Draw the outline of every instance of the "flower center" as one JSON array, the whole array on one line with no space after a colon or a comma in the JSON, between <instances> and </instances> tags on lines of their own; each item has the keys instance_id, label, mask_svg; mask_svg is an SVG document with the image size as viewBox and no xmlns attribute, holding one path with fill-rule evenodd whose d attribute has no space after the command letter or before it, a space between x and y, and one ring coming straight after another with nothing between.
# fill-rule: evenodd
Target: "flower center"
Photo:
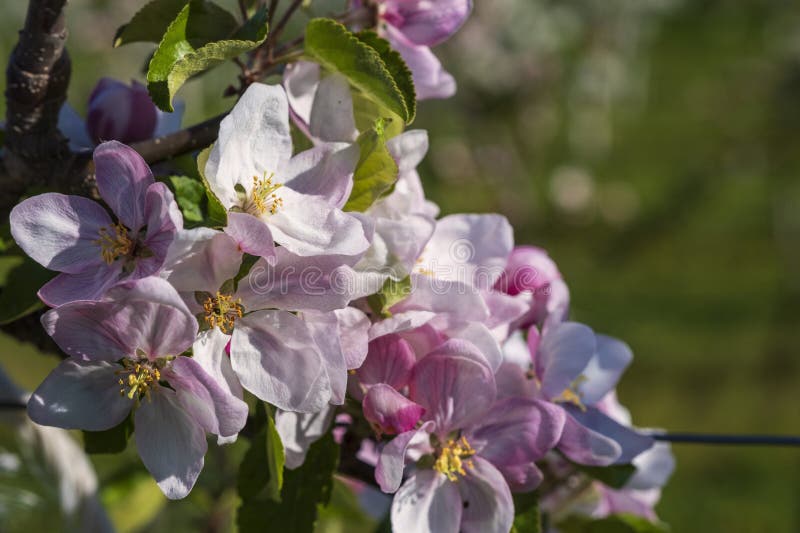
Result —
<instances>
[{"instance_id":1,"label":"flower center","mask_svg":"<svg viewBox=\"0 0 800 533\"><path fill-rule=\"evenodd\" d=\"M108 227L102 227L99 231L99 239L93 242L101 247L101 255L104 261L109 265L119 258L127 256L133 252L135 245L134 241L129 237L127 228L119 222Z\"/></svg>"},{"instance_id":2,"label":"flower center","mask_svg":"<svg viewBox=\"0 0 800 533\"><path fill-rule=\"evenodd\" d=\"M230 295L217 292L215 296L209 296L203 304L205 315L205 320L210 328L218 327L224 333L229 334L233 329L235 321L243 316L244 307L241 304L241 299L235 299Z\"/></svg>"},{"instance_id":3,"label":"flower center","mask_svg":"<svg viewBox=\"0 0 800 533\"><path fill-rule=\"evenodd\" d=\"M283 199L278 196L275 191L283 185L273 183L274 172L267 175L266 172L262 178L253 175L253 187L250 199L247 206L247 211L254 215L275 214L283 204Z\"/></svg>"},{"instance_id":4,"label":"flower center","mask_svg":"<svg viewBox=\"0 0 800 533\"><path fill-rule=\"evenodd\" d=\"M120 395L126 395L131 399L135 398L140 399L144 397L150 398L150 391L151 387L155 386L161 378L161 375L158 362L154 362L147 360L134 361L129 359L123 359L122 362L123 369L115 373L122 376L117 383L121 386Z\"/></svg>"},{"instance_id":5,"label":"flower center","mask_svg":"<svg viewBox=\"0 0 800 533\"><path fill-rule=\"evenodd\" d=\"M450 481L458 481L458 475L465 476L466 472L463 465L474 468L473 460L468 459L476 453L464 436L459 439L450 439L442 448L439 455L434 464L433 469L446 475Z\"/></svg>"},{"instance_id":6,"label":"flower center","mask_svg":"<svg viewBox=\"0 0 800 533\"><path fill-rule=\"evenodd\" d=\"M586 407L582 404L582 394L576 389L587 379L584 375L580 375L558 396L553 399L553 402L560 403L569 403L579 408L583 411L586 411Z\"/></svg>"}]
</instances>

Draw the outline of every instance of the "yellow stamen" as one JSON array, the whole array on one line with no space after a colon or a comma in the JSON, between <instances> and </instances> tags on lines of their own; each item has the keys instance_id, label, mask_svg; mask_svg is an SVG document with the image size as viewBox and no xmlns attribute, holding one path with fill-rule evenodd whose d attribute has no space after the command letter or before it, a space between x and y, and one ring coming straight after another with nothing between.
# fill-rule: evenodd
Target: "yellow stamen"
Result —
<instances>
[{"instance_id":1,"label":"yellow stamen","mask_svg":"<svg viewBox=\"0 0 800 533\"><path fill-rule=\"evenodd\" d=\"M134 247L134 243L129 237L127 228L120 223L113 224L109 227L104 227L99 230L100 238L93 242L101 246L101 255L104 261L110 265L117 259L132 254Z\"/></svg>"},{"instance_id":2,"label":"yellow stamen","mask_svg":"<svg viewBox=\"0 0 800 533\"><path fill-rule=\"evenodd\" d=\"M582 396L577 390L581 383L583 383L587 378L581 375L573 381L560 395L553 399L554 402L561 403L568 403L574 405L584 411L586 411L586 407L582 404Z\"/></svg>"},{"instance_id":3,"label":"yellow stamen","mask_svg":"<svg viewBox=\"0 0 800 533\"><path fill-rule=\"evenodd\" d=\"M266 174L261 178L256 177L258 176L253 176L253 187L250 202L249 211L256 211L256 215L269 214L275 214L283 204L283 199L278 196L275 191L280 188L283 184L273 184L274 173Z\"/></svg>"},{"instance_id":4,"label":"yellow stamen","mask_svg":"<svg viewBox=\"0 0 800 533\"><path fill-rule=\"evenodd\" d=\"M235 299L230 295L217 292L216 296L207 298L203 305L205 314L205 320L210 328L218 327L224 333L228 334L232 332L235 321L243 316L243 307L241 304L241 299Z\"/></svg>"},{"instance_id":5,"label":"yellow stamen","mask_svg":"<svg viewBox=\"0 0 800 533\"><path fill-rule=\"evenodd\" d=\"M127 379L120 378L117 383L121 386L119 395L126 395L131 399L140 399L145 396L149 398L151 387L158 383L161 378L161 373L156 363L146 360L137 362L125 358L122 362L124 369L117 372L117 374L127 374Z\"/></svg>"},{"instance_id":6,"label":"yellow stamen","mask_svg":"<svg viewBox=\"0 0 800 533\"><path fill-rule=\"evenodd\" d=\"M466 472L463 465L465 465L470 468L474 468L473 460L468 459L476 453L463 435L459 440L450 439L441 451L433 466L434 470L445 474L449 480L455 482L459 480L458 475L465 476Z\"/></svg>"}]
</instances>

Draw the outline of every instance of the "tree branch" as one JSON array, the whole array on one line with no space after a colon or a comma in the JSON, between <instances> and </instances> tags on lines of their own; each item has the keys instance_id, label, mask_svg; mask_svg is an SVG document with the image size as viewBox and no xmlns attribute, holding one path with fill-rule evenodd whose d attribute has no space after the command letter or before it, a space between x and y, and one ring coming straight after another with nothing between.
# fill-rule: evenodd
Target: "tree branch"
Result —
<instances>
[{"instance_id":1,"label":"tree branch","mask_svg":"<svg viewBox=\"0 0 800 533\"><path fill-rule=\"evenodd\" d=\"M43 185L49 182L62 182L64 176L84 164L70 152L66 141L57 128L59 110L65 99L71 71L70 61L64 45L67 35L64 13L66 0L30 0L24 26L19 35L19 40L11 55L6 72L7 86L5 94L7 104L5 150L3 163L4 171L0 178L0 209L4 216L24 191L33 185Z\"/></svg>"},{"instance_id":2,"label":"tree branch","mask_svg":"<svg viewBox=\"0 0 800 533\"><path fill-rule=\"evenodd\" d=\"M196 125L164 136L131 144L132 148L142 156L148 164L154 164L168 159L175 156L184 154L211 145L217 137L220 123L227 113L223 113Z\"/></svg>"}]
</instances>

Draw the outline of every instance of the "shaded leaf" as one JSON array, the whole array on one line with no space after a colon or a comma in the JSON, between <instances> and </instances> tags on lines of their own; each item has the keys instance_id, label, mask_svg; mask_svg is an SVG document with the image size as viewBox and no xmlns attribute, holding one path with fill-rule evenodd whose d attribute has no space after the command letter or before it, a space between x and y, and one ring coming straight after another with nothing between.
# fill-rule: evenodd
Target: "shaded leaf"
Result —
<instances>
[{"instance_id":1,"label":"shaded leaf","mask_svg":"<svg viewBox=\"0 0 800 533\"><path fill-rule=\"evenodd\" d=\"M408 296L411 292L412 284L410 276L407 276L400 281L396 281L390 278L386 280L381 289L376 293L369 296L367 300L370 307L375 314L386 318L391 317L390 308Z\"/></svg>"},{"instance_id":2,"label":"shaded leaf","mask_svg":"<svg viewBox=\"0 0 800 533\"><path fill-rule=\"evenodd\" d=\"M203 150L198 154L197 161L198 172L206 191L209 223L213 226L223 227L227 225L227 211L218 198L211 189L205 176L205 168L213 145Z\"/></svg>"},{"instance_id":3,"label":"shaded leaf","mask_svg":"<svg viewBox=\"0 0 800 533\"><path fill-rule=\"evenodd\" d=\"M611 488L618 489L623 488L626 483L636 473L636 468L633 464L613 465L603 467L599 466L590 466L573 463L577 469L596 480L601 482Z\"/></svg>"},{"instance_id":4,"label":"shaded leaf","mask_svg":"<svg viewBox=\"0 0 800 533\"><path fill-rule=\"evenodd\" d=\"M373 48L380 56L402 94L408 107L410 118L407 123L412 123L416 115L416 94L411 71L399 53L393 49L387 40L379 36L376 32L369 30L365 30L356 34L359 40Z\"/></svg>"},{"instance_id":5,"label":"shaded leaf","mask_svg":"<svg viewBox=\"0 0 800 533\"><path fill-rule=\"evenodd\" d=\"M667 525L663 523L654 523L642 517L630 514L616 514L600 519L594 519L588 517L573 515L562 521L558 525L558 530L562 533L666 533L670 530Z\"/></svg>"},{"instance_id":6,"label":"shaded leaf","mask_svg":"<svg viewBox=\"0 0 800 533\"><path fill-rule=\"evenodd\" d=\"M283 478L285 454L282 443L271 414L267 413L265 421L252 440L250 447L245 455L240 467L238 479L238 489L240 497L245 501L260 496L271 500L280 501Z\"/></svg>"},{"instance_id":7,"label":"shaded leaf","mask_svg":"<svg viewBox=\"0 0 800 533\"><path fill-rule=\"evenodd\" d=\"M47 282L58 274L46 269L28 257L19 257L19 263L12 267L12 260L6 264L7 272L5 285L0 293L0 325L7 324L36 311L44 307L37 295L38 290Z\"/></svg>"},{"instance_id":8,"label":"shaded leaf","mask_svg":"<svg viewBox=\"0 0 800 533\"><path fill-rule=\"evenodd\" d=\"M268 529L288 533L312 533L318 516L318 509L327 505L330 499L333 485L333 476L338 465L339 455L339 447L333 439L332 435L328 434L311 446L302 466L294 470L286 470L280 502L263 498L245 500L237 514L237 524L241 533L260 532Z\"/></svg>"},{"instance_id":9,"label":"shaded leaf","mask_svg":"<svg viewBox=\"0 0 800 533\"><path fill-rule=\"evenodd\" d=\"M527 493L513 494L515 513L514 522L512 528L512 533L541 533L542 527L538 493L535 490Z\"/></svg>"},{"instance_id":10,"label":"shaded leaf","mask_svg":"<svg viewBox=\"0 0 800 533\"><path fill-rule=\"evenodd\" d=\"M206 198L205 188L202 182L192 178L184 176L170 176L168 179L170 187L174 193L176 201L183 215L184 221L191 223L200 223L204 220L203 209L203 204Z\"/></svg>"},{"instance_id":11,"label":"shaded leaf","mask_svg":"<svg viewBox=\"0 0 800 533\"><path fill-rule=\"evenodd\" d=\"M151 42L158 43L169 25L189 0L152 0L139 10L128 23L118 28L114 38L114 48L125 44L137 42Z\"/></svg>"},{"instance_id":12,"label":"shaded leaf","mask_svg":"<svg viewBox=\"0 0 800 533\"><path fill-rule=\"evenodd\" d=\"M349 31L341 24L330 19L318 18L310 21L306 28L305 43L305 53L312 60L317 62L330 71L341 73L348 79L351 85L379 104L401 117L405 123L410 123L414 120L415 101L406 100L410 96L404 82L398 83L392 75L392 70L401 71L399 65L390 69L378 51Z\"/></svg>"},{"instance_id":13,"label":"shaded leaf","mask_svg":"<svg viewBox=\"0 0 800 533\"><path fill-rule=\"evenodd\" d=\"M385 123L382 119L377 121L371 129L362 133L357 140L360 151L359 160L354 171L352 191L348 200L343 209L347 211L365 212L381 195L392 187L397 179L399 171L397 164L387 148L384 127Z\"/></svg>"},{"instance_id":14,"label":"shaded leaf","mask_svg":"<svg viewBox=\"0 0 800 533\"><path fill-rule=\"evenodd\" d=\"M132 416L129 414L127 418L121 423L113 428L103 431L83 431L84 443L84 448L87 453L92 454L113 454L120 453L125 450L128 441L134 429Z\"/></svg>"}]
</instances>

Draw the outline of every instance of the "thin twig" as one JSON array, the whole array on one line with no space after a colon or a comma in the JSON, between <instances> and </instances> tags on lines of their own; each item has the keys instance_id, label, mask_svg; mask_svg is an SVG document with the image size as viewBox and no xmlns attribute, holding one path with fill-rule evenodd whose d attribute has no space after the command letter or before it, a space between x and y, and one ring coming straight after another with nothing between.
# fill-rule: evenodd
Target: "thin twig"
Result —
<instances>
[{"instance_id":1,"label":"thin twig","mask_svg":"<svg viewBox=\"0 0 800 533\"><path fill-rule=\"evenodd\" d=\"M279 21L274 27L270 29L270 35L268 39L273 45L282 32L294 13L302 4L302 0L293 0L292 4L287 9Z\"/></svg>"},{"instance_id":2,"label":"thin twig","mask_svg":"<svg viewBox=\"0 0 800 533\"><path fill-rule=\"evenodd\" d=\"M21 401L0 401L0 409L25 409L27 406L27 404Z\"/></svg>"},{"instance_id":3,"label":"thin twig","mask_svg":"<svg viewBox=\"0 0 800 533\"><path fill-rule=\"evenodd\" d=\"M714 434L691 433L677 432L660 432L650 434L656 441L664 441L674 443L685 443L719 445L747 445L770 446L800 446L800 436L776 435L736 435Z\"/></svg>"},{"instance_id":4,"label":"thin twig","mask_svg":"<svg viewBox=\"0 0 800 533\"><path fill-rule=\"evenodd\" d=\"M271 29L273 20L274 20L274 15L278 5L278 0L270 0L270 4L268 8L268 24L270 29Z\"/></svg>"}]
</instances>

